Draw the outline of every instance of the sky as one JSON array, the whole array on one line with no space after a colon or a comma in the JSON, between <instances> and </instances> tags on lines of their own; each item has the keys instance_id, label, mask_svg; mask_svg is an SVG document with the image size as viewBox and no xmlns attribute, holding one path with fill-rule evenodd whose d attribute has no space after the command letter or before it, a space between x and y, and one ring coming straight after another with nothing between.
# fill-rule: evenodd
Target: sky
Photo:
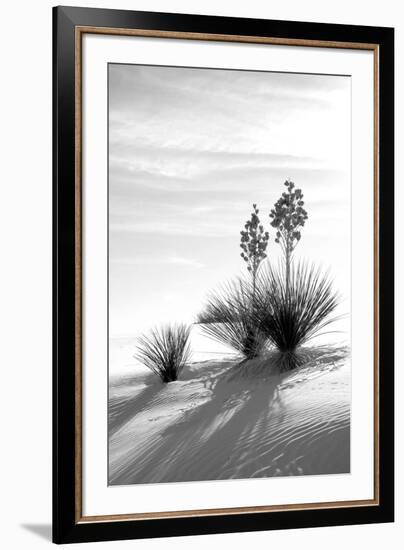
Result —
<instances>
[{"instance_id":1,"label":"sky","mask_svg":"<svg viewBox=\"0 0 404 550\"><path fill-rule=\"evenodd\" d=\"M307 258L329 271L343 297L342 307L349 312L350 272L351 112L351 84L350 77L243 71L111 64L109 70L109 323L110 337L133 336L169 322L193 322L210 291L245 271L245 265L240 256L240 234L255 202L259 207L261 221L271 234L267 252L270 261L277 261L280 252L270 225L269 212L285 188L283 184L288 177L302 190L309 217L295 252L296 258Z\"/></svg>"}]
</instances>

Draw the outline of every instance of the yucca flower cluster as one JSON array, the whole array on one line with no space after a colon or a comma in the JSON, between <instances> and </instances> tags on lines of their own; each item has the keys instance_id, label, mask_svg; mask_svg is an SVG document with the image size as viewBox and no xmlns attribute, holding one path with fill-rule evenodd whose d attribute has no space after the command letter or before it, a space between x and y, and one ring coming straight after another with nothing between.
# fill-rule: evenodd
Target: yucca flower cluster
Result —
<instances>
[{"instance_id":1,"label":"yucca flower cluster","mask_svg":"<svg viewBox=\"0 0 404 550\"><path fill-rule=\"evenodd\" d=\"M240 255L247 264L247 269L253 276L255 278L259 265L267 256L266 251L269 239L269 233L265 231L258 215L259 214L259 210L256 204L253 204L253 211L249 220L247 220L244 226L244 230L240 231L241 237L240 246L242 250Z\"/></svg>"},{"instance_id":2,"label":"yucca flower cluster","mask_svg":"<svg viewBox=\"0 0 404 550\"><path fill-rule=\"evenodd\" d=\"M295 184L291 180L286 180L284 184L287 188L287 192L283 192L281 196L275 204L269 215L272 219L271 224L277 230L275 242L282 244L291 254L301 237L300 228L304 226L308 216L307 212L304 208L303 194L301 189L295 188Z\"/></svg>"},{"instance_id":3,"label":"yucca flower cluster","mask_svg":"<svg viewBox=\"0 0 404 550\"><path fill-rule=\"evenodd\" d=\"M269 216L272 219L271 226L277 229L275 242L281 244L285 261L285 265L286 287L288 288L289 284L291 261L293 252L301 238L301 233L300 229L304 226L308 216L307 212L304 208L303 194L300 188L295 188L295 184L290 180L286 180L284 184L287 188L287 191L283 192L281 196L271 210Z\"/></svg>"}]
</instances>

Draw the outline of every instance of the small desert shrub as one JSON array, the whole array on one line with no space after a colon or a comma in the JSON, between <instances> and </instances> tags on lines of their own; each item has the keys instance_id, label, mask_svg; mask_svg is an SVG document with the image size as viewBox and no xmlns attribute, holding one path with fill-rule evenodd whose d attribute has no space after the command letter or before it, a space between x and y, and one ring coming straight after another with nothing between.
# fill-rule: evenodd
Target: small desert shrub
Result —
<instances>
[{"instance_id":1,"label":"small desert shrub","mask_svg":"<svg viewBox=\"0 0 404 550\"><path fill-rule=\"evenodd\" d=\"M222 286L218 291L212 293L208 298L208 302L204 310L199 314L197 321L201 326L201 330L210 337L234 349L248 359L256 357L267 347L267 338L260 330L259 321L254 313L254 294L252 282L239 279Z\"/></svg>"},{"instance_id":2,"label":"small desert shrub","mask_svg":"<svg viewBox=\"0 0 404 550\"><path fill-rule=\"evenodd\" d=\"M281 370L289 370L296 367L299 363L299 348L320 332L336 319L330 315L335 311L339 301L338 294L332 289L332 282L329 277L313 265L303 262L289 265L289 278L285 276L285 265L275 268L268 266L261 273L257 285L256 306L255 310L256 322L260 329L277 349L279 354L278 358Z\"/></svg>"},{"instance_id":3,"label":"small desert shrub","mask_svg":"<svg viewBox=\"0 0 404 550\"><path fill-rule=\"evenodd\" d=\"M191 327L182 324L178 325L166 326L160 329L153 329L148 336L142 336L137 339L137 350L135 357L158 376L165 383L177 380L181 371L189 359L191 354L189 343L189 339Z\"/></svg>"}]
</instances>

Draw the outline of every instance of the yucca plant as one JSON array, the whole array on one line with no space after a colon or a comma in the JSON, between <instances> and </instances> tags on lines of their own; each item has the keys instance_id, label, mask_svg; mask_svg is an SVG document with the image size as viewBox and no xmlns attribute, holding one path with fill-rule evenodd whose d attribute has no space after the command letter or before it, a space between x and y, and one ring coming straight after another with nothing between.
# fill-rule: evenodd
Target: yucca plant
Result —
<instances>
[{"instance_id":1,"label":"yucca plant","mask_svg":"<svg viewBox=\"0 0 404 550\"><path fill-rule=\"evenodd\" d=\"M265 231L259 217L259 210L256 204L253 204L253 210L244 225L244 229L240 231L240 247L242 251L240 255L246 264L249 275L247 279L237 279L223 286L209 295L207 305L202 313L198 316L197 321L201 325L202 331L210 337L234 349L247 359L255 358L266 348L266 339L259 329L254 311L255 305L255 287L260 265L267 256L266 251L270 234Z\"/></svg>"},{"instance_id":2,"label":"yucca plant","mask_svg":"<svg viewBox=\"0 0 404 550\"><path fill-rule=\"evenodd\" d=\"M253 296L253 282L238 279L225 285L209 295L206 307L198 316L197 321L201 326L201 330L208 336L232 348L238 352L246 359L257 357L267 347L267 339L260 329L260 324L252 306Z\"/></svg>"},{"instance_id":3,"label":"yucca plant","mask_svg":"<svg viewBox=\"0 0 404 550\"><path fill-rule=\"evenodd\" d=\"M148 336L142 335L137 340L137 351L134 358L136 358L159 377L165 383L176 381L185 365L189 360L191 355L189 340L191 327L183 324L177 325L170 325L157 329L153 329Z\"/></svg>"},{"instance_id":4,"label":"yucca plant","mask_svg":"<svg viewBox=\"0 0 404 550\"><path fill-rule=\"evenodd\" d=\"M279 353L279 361L281 370L289 370L295 368L299 363L299 349L337 318L332 316L339 302L339 295L333 290L331 278L312 264L302 261L296 264L292 263L289 267L289 277L285 276L286 265L282 264L276 268L269 266L262 270L257 285L255 317L256 323L269 341L274 344Z\"/></svg>"}]
</instances>

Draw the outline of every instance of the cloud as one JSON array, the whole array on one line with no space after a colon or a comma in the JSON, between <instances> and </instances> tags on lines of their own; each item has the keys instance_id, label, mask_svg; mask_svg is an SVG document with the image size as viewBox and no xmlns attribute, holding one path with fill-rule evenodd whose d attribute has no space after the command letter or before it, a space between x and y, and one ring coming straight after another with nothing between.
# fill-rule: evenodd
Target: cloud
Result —
<instances>
[{"instance_id":1,"label":"cloud","mask_svg":"<svg viewBox=\"0 0 404 550\"><path fill-rule=\"evenodd\" d=\"M167 263L174 265L189 266L189 267L198 268L198 269L204 267L204 264L193 259L185 258L177 256L172 256L167 259Z\"/></svg>"},{"instance_id":2,"label":"cloud","mask_svg":"<svg viewBox=\"0 0 404 550\"><path fill-rule=\"evenodd\" d=\"M148 256L138 257L114 258L110 258L110 263L114 265L127 266L152 265L177 265L197 269L203 268L204 264L194 259L173 255L174 256L162 257L152 257Z\"/></svg>"},{"instance_id":3,"label":"cloud","mask_svg":"<svg viewBox=\"0 0 404 550\"><path fill-rule=\"evenodd\" d=\"M335 179L346 173L348 167L343 164L339 167L330 168L319 163L298 163L288 162L273 164L270 159L261 158L257 163L245 161L242 157L238 163L230 163L221 165L213 163L207 163L198 165L197 161L181 167L183 160L179 159L178 164L173 160L171 167L164 168L160 172L160 166L158 161L150 165L150 171L143 168L128 167L128 165L112 165L110 171L110 188L114 188L114 196L118 198L122 196L139 199L147 197L151 200L150 205L154 204L156 197L164 197L164 200L170 202L169 195L175 194L174 201L184 202L187 197L193 202L197 193L204 200L211 198L220 193L242 194L251 193L251 188L255 187L261 191L268 189L268 186L277 186L282 185L286 178L295 178L297 183L310 179L311 184L316 185L330 178Z\"/></svg>"},{"instance_id":4,"label":"cloud","mask_svg":"<svg viewBox=\"0 0 404 550\"><path fill-rule=\"evenodd\" d=\"M307 155L315 152L317 156L323 154L322 147L327 132L337 133L341 118L335 107L338 98L346 96L349 79L319 75L300 75L245 71L235 71L163 67L154 67L111 65L110 70L110 106L109 110L110 126L110 156L122 154L136 158L144 153L139 146L162 148L154 160L158 160L170 149L226 152Z\"/></svg>"},{"instance_id":5,"label":"cloud","mask_svg":"<svg viewBox=\"0 0 404 550\"><path fill-rule=\"evenodd\" d=\"M188 224L183 221L168 220L154 221L142 220L138 222L128 223L110 223L110 232L114 233L134 233L140 235L146 235L180 236L186 239L197 236L201 236L215 238L220 238L234 236L235 233L238 234L238 227L231 226L227 225L222 222L214 223L209 222L194 224Z\"/></svg>"},{"instance_id":6,"label":"cloud","mask_svg":"<svg viewBox=\"0 0 404 550\"><path fill-rule=\"evenodd\" d=\"M309 75L289 73L276 73L265 71L249 71L171 67L111 64L109 68L110 74L110 101L115 113L132 107L134 101L142 106L155 107L149 111L161 115L167 109L184 109L191 105L197 111L200 103L225 110L229 110L235 106L258 105L272 103L276 107L284 105L288 110L294 106L299 108L315 104L317 108L330 102L330 95L345 87L346 78L323 75ZM161 95L164 90L164 103L157 103Z\"/></svg>"},{"instance_id":7,"label":"cloud","mask_svg":"<svg viewBox=\"0 0 404 550\"><path fill-rule=\"evenodd\" d=\"M156 175L169 178L175 178L184 181L192 177L218 170L253 168L314 168L323 166L320 161L314 157L299 155L249 152L200 150L196 149L151 146L147 147L132 142L121 147L119 152L115 151L110 153L110 172L112 177L125 176L133 180L133 176L136 172L139 176Z\"/></svg>"}]
</instances>

